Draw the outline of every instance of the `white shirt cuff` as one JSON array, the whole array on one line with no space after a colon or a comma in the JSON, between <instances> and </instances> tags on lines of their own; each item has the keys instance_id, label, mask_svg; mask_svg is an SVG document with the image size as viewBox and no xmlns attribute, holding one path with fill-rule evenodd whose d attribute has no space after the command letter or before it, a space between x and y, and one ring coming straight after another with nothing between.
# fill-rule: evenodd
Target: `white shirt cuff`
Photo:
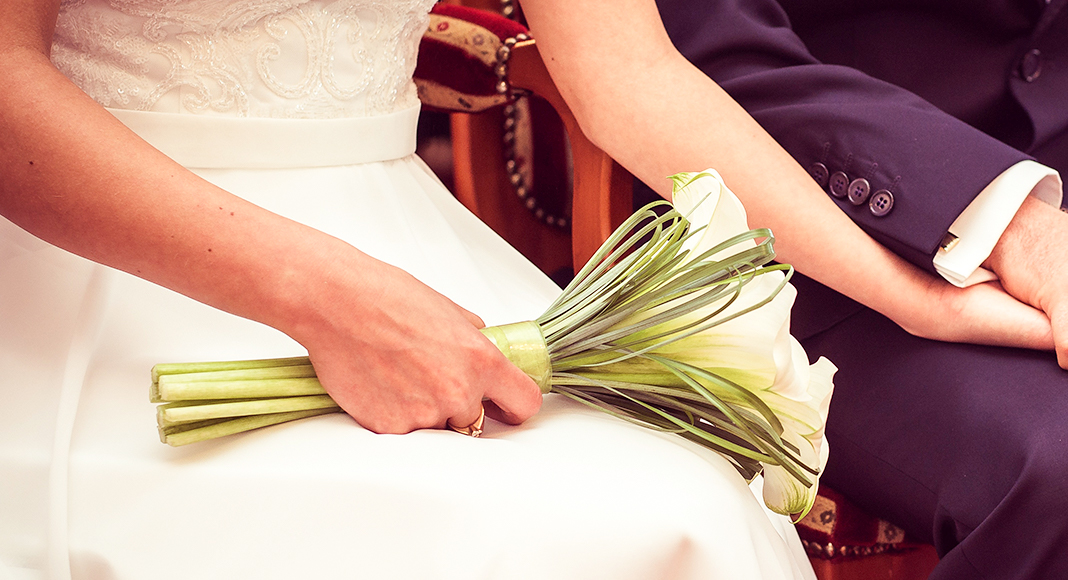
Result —
<instances>
[{"instance_id":1,"label":"white shirt cuff","mask_svg":"<svg viewBox=\"0 0 1068 580\"><path fill-rule=\"evenodd\" d=\"M994 273L980 266L987 259L1025 198L1031 195L1058 208L1061 203L1063 188L1061 178L1055 170L1030 160L1024 160L1010 167L991 182L969 205L958 217L949 228L950 238L956 237L955 241L940 248L934 258L934 266L943 277L954 285L961 287L998 279Z\"/></svg>"}]
</instances>

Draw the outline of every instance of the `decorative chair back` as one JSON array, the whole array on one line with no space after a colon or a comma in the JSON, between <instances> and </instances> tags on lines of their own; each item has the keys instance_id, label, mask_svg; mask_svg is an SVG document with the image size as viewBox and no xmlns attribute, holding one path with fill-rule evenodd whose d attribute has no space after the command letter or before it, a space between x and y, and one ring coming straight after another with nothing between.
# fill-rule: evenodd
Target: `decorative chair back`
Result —
<instances>
[{"instance_id":1,"label":"decorative chair back","mask_svg":"<svg viewBox=\"0 0 1068 580\"><path fill-rule=\"evenodd\" d=\"M524 26L501 15L441 2L432 11L432 21L422 43L416 77L424 107L431 110L478 114L451 115L455 195L474 213L547 273L581 267L632 209L632 176L588 140L549 77L533 40ZM562 170L555 176L533 176L538 160L557 155L547 164ZM558 137L546 144L545 133L555 133Z\"/></svg>"}]
</instances>

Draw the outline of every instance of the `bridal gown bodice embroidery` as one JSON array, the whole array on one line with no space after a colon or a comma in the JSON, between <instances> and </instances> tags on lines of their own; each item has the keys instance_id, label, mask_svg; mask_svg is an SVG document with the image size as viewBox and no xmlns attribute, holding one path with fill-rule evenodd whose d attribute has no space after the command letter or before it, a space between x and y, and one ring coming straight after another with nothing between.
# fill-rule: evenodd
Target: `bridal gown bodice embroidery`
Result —
<instances>
[{"instance_id":1,"label":"bridal gown bodice embroidery","mask_svg":"<svg viewBox=\"0 0 1068 580\"><path fill-rule=\"evenodd\" d=\"M57 67L97 101L108 107L174 113L217 114L247 117L313 118L366 116L390 113L418 104L412 79L420 36L426 28L432 0L252 0L63 0L54 39L52 58Z\"/></svg>"}]
</instances>

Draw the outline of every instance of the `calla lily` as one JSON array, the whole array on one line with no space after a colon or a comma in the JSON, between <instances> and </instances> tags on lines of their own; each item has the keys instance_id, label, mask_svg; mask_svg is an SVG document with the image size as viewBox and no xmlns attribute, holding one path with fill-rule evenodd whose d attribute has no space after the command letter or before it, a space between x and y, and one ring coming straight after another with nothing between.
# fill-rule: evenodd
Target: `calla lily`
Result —
<instances>
[{"instance_id":1,"label":"calla lily","mask_svg":"<svg viewBox=\"0 0 1068 580\"><path fill-rule=\"evenodd\" d=\"M800 382L807 384L808 398L804 401L796 401L783 397L777 400L771 397L765 400L780 418L784 426L783 439L799 449L801 460L810 465L817 465L820 472L825 468L829 450L823 434L833 387L832 379L837 367L823 357L808 368L807 359L795 367L795 375L801 378ZM794 516L796 521L805 515L814 504L818 485L805 486L780 466L765 464L763 474L764 479L763 496L766 506L779 513ZM805 357L803 349L798 344L795 350Z\"/></svg>"},{"instance_id":2,"label":"calla lily","mask_svg":"<svg viewBox=\"0 0 1068 580\"><path fill-rule=\"evenodd\" d=\"M761 361L752 369L751 380L745 384L772 409L783 424L782 439L799 450L801 461L822 471L827 461L828 447L824 439L824 429L833 388L833 376L837 368L823 356L811 367L802 346L789 333L789 314L797 292L788 284L769 304L714 328L717 333L732 333L735 346L743 344L754 354L745 361ZM694 224L708 224L698 238L691 238L692 252L699 253L711 248L719 241L748 230L744 208L738 199L726 186L716 171L711 169L697 174L680 174L674 177L673 205ZM805 485L778 465L765 463L763 495L766 504L776 512L788 515L807 513L815 499L817 484ZM772 272L761 276L754 283L765 287L776 284L783 274ZM773 368L773 379L762 386L756 382L766 378L768 364ZM752 294L761 295L764 288L746 288Z\"/></svg>"}]
</instances>

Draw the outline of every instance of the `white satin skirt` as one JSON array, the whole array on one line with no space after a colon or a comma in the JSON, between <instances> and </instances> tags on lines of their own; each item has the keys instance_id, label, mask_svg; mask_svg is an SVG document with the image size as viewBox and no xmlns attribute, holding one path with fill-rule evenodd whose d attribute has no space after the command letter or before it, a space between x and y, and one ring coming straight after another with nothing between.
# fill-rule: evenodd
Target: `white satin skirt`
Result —
<instances>
[{"instance_id":1,"label":"white satin skirt","mask_svg":"<svg viewBox=\"0 0 1068 580\"><path fill-rule=\"evenodd\" d=\"M121 272L100 266L48 245L0 218L0 577L78 579L278 578L471 579L814 579L796 534L785 518L769 513L726 460L678 437L655 434L549 394L539 415L518 428L490 421L481 439L431 429L400 436L372 434L343 414L322 416L180 449L159 443L153 407L148 401L149 369L156 363L301 355L302 347L274 329L224 313ZM212 182L254 203L332 234L384 261L396 264L493 325L536 318L560 290L458 203L413 153L416 109L384 118L317 121L226 119L115 111L117 116L152 143Z\"/></svg>"}]
</instances>

